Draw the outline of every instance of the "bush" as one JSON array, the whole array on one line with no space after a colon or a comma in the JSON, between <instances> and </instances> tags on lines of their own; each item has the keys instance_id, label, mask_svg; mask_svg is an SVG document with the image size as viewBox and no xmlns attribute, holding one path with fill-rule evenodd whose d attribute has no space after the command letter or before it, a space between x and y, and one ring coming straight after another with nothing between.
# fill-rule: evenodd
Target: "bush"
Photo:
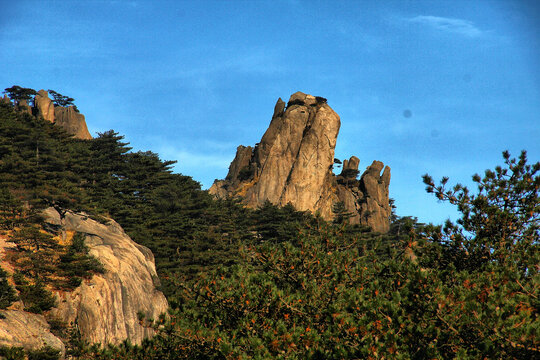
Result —
<instances>
[{"instance_id":1,"label":"bush","mask_svg":"<svg viewBox=\"0 0 540 360\"><path fill-rule=\"evenodd\" d=\"M60 350L55 349L49 346L47 346L35 351L28 351L27 356L28 354L28 360L55 360L60 359Z\"/></svg>"},{"instance_id":2,"label":"bush","mask_svg":"<svg viewBox=\"0 0 540 360\"><path fill-rule=\"evenodd\" d=\"M7 278L7 274L0 266L0 309L5 309L11 305L12 303L18 299L17 295L15 291L12 286L8 283Z\"/></svg>"},{"instance_id":3,"label":"bush","mask_svg":"<svg viewBox=\"0 0 540 360\"><path fill-rule=\"evenodd\" d=\"M51 309L56 305L56 298L50 291L46 289L43 283L40 279L35 279L34 284L30 284L21 273L15 273L14 278L16 283L16 287L20 294L20 297L25 306L24 310L38 314Z\"/></svg>"}]
</instances>

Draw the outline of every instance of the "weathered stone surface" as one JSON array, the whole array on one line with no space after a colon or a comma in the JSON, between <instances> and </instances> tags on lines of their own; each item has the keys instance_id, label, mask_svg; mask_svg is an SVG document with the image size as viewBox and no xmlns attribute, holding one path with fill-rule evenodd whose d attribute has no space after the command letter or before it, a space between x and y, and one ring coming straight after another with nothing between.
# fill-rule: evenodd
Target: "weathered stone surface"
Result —
<instances>
[{"instance_id":1,"label":"weathered stone surface","mask_svg":"<svg viewBox=\"0 0 540 360\"><path fill-rule=\"evenodd\" d=\"M237 152L235 158L231 164L227 178L227 180L234 181L240 180L244 180L248 178L250 169L249 168L253 150L250 146L246 147L241 145L237 147Z\"/></svg>"},{"instance_id":2,"label":"weathered stone surface","mask_svg":"<svg viewBox=\"0 0 540 360\"><path fill-rule=\"evenodd\" d=\"M54 105L52 101L48 96L48 92L44 90L40 90L37 94L34 99L34 107L36 110L38 116L42 116L46 120L54 123L55 119L55 109Z\"/></svg>"},{"instance_id":3,"label":"weathered stone surface","mask_svg":"<svg viewBox=\"0 0 540 360\"><path fill-rule=\"evenodd\" d=\"M1 310L0 313L4 318L0 320L0 346L7 346L22 347L28 350L35 350L46 346L50 346L64 353L65 347L61 340L55 336L50 331L50 326L42 315L35 314L17 310Z\"/></svg>"},{"instance_id":4,"label":"weathered stone surface","mask_svg":"<svg viewBox=\"0 0 540 360\"><path fill-rule=\"evenodd\" d=\"M68 133L74 135L75 139L76 138L87 140L92 139L92 138L88 130L84 115L81 114L76 111L74 106L65 107L57 106L54 110L55 121L56 125L63 127Z\"/></svg>"},{"instance_id":5,"label":"weathered stone surface","mask_svg":"<svg viewBox=\"0 0 540 360\"><path fill-rule=\"evenodd\" d=\"M344 161L342 173L337 178L332 171L334 160L334 151L340 126L340 118L327 104L326 99L297 92L290 97L286 107L281 98L277 101L269 127L260 141L253 150L249 147L239 147L225 180L217 180L210 189L210 193L219 198L234 196L241 197L248 207L258 207L268 200L274 204L282 206L290 203L299 210L317 212L327 219L333 219L333 208L336 203L343 202L347 211L351 213L350 222L368 225L374 230L384 232L389 228L388 186L390 179L389 168L380 176L383 165L379 162L374 162L362 177L363 182L356 179L360 160L354 156Z\"/></svg>"},{"instance_id":6,"label":"weathered stone surface","mask_svg":"<svg viewBox=\"0 0 540 360\"><path fill-rule=\"evenodd\" d=\"M369 226L374 230L380 232L387 232L389 229L389 219L391 212L389 201L390 168L379 161L374 161L367 169L362 176L360 180L360 189L364 195L360 205L360 213L367 214L365 218L365 224ZM384 167L383 175L379 174Z\"/></svg>"},{"instance_id":7,"label":"weathered stone surface","mask_svg":"<svg viewBox=\"0 0 540 360\"><path fill-rule=\"evenodd\" d=\"M348 161L346 158L343 162L342 170L341 175L345 175L343 174L347 171L345 170L353 170L357 171L359 166L360 160L356 156L352 156Z\"/></svg>"},{"instance_id":8,"label":"weathered stone surface","mask_svg":"<svg viewBox=\"0 0 540 360\"><path fill-rule=\"evenodd\" d=\"M155 268L153 255L150 250L132 241L117 223L111 220L107 225L101 224L85 216L68 212L62 220L54 209L48 209L45 213L50 223L61 223L62 229L80 232L86 235L85 243L89 248L90 254L96 257L105 268L105 273L96 275L71 292L58 292L58 307L51 310L51 315L59 318L69 324L78 326L83 338L91 343L119 343L127 338L133 343L140 343L144 338L153 336L153 329L140 325L138 317L139 312L145 314L146 319L157 319L160 314L167 312L168 304L163 294L155 288L160 285Z\"/></svg>"},{"instance_id":9,"label":"weathered stone surface","mask_svg":"<svg viewBox=\"0 0 540 360\"><path fill-rule=\"evenodd\" d=\"M91 343L119 343L127 339L131 342L139 344L144 338L153 336L154 330L139 323L138 313L144 314L146 319L158 319L159 315L167 311L168 304L164 296L157 288L159 281L155 270L154 257L150 250L132 241L117 223L111 220L107 225L98 223L84 215L67 212L63 218L56 210L50 208L44 211L45 221L59 228L64 237L70 232L76 231L85 234L85 243L88 247L91 255L95 256L105 268L105 273L95 275L70 292L52 290L57 298L57 307L52 309L46 314L47 318L57 318L68 325L77 327L83 339ZM39 349L46 344L64 351L64 343L50 332L48 324L43 316L24 312L24 304L18 300L7 310L0 311L6 318L0 320L0 345L19 346L29 349ZM15 272L8 262L3 261L6 250L15 246L0 235L0 263L3 269L11 273Z\"/></svg>"},{"instance_id":10,"label":"weathered stone surface","mask_svg":"<svg viewBox=\"0 0 540 360\"><path fill-rule=\"evenodd\" d=\"M279 202L280 205L292 204L299 210L309 210L313 212L318 211L322 214L328 213L327 209L321 208L318 204L326 190L323 186L326 179L333 176L332 170L336 141L340 126L340 118L326 103L314 108L309 108L310 117L302 135L300 145ZM306 102L316 99L311 99L306 96Z\"/></svg>"},{"instance_id":11,"label":"weathered stone surface","mask_svg":"<svg viewBox=\"0 0 540 360\"><path fill-rule=\"evenodd\" d=\"M286 104L285 103L281 98L278 98L278 102L277 100L274 110L274 113L272 118L279 117L280 117L283 115Z\"/></svg>"}]
</instances>

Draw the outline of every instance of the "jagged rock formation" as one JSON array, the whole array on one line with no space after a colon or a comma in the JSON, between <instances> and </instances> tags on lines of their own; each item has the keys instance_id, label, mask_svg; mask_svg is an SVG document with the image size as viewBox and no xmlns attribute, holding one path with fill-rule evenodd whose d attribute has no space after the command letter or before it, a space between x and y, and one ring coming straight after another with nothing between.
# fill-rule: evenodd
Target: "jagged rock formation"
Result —
<instances>
[{"instance_id":1,"label":"jagged rock formation","mask_svg":"<svg viewBox=\"0 0 540 360\"><path fill-rule=\"evenodd\" d=\"M117 223L111 220L105 225L97 222L82 214L67 212L63 218L52 207L44 212L47 224L59 228L62 234L76 231L85 234L85 243L93 256L99 260L105 269L104 273L95 275L71 292L55 291L57 298L57 307L48 312L48 316L60 319L68 325L77 327L83 339L91 343L119 343L126 339L138 344L144 339L153 335L154 330L140 323L139 314L144 314L146 319L158 319L159 315L167 311L168 305L164 295L157 289L159 282L155 268L153 253L148 249L132 241ZM48 325L42 316L21 311L24 306L15 304L8 310L0 311L7 318L0 321L0 345L17 346L34 349L47 345L63 350L63 345L60 340L50 333ZM1 266L9 271L9 266Z\"/></svg>"},{"instance_id":2,"label":"jagged rock formation","mask_svg":"<svg viewBox=\"0 0 540 360\"><path fill-rule=\"evenodd\" d=\"M241 197L248 207L258 207L268 200L274 204L282 206L290 203L299 210L317 212L327 219L333 219L336 204L342 203L350 216L349 221L370 226L375 231L388 232L390 211L388 192L390 177L390 168L386 167L381 177L380 172L384 166L381 162L375 161L366 171L359 180L355 180L358 174L359 159L353 156L350 160L345 160L342 173L336 177L332 171L334 163L334 152L340 125L340 118L327 103L326 99L297 92L290 97L287 105L279 98L276 104L270 125L259 143L254 148L239 146L226 178L215 182L208 192L219 198L232 197Z\"/></svg>"}]
</instances>

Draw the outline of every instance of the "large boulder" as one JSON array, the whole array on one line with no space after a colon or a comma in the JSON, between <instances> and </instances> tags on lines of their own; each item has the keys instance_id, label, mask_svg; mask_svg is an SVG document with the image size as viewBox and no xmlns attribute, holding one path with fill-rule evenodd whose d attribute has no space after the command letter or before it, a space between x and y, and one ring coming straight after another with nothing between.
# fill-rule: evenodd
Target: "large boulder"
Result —
<instances>
[{"instance_id":1,"label":"large boulder","mask_svg":"<svg viewBox=\"0 0 540 360\"><path fill-rule=\"evenodd\" d=\"M53 123L55 122L55 109L54 105L52 101L48 96L48 92L44 90L40 90L37 94L34 99L34 107L38 116L40 116L44 119Z\"/></svg>"},{"instance_id":2,"label":"large boulder","mask_svg":"<svg viewBox=\"0 0 540 360\"><path fill-rule=\"evenodd\" d=\"M342 173L337 177L333 174L334 152L340 127L340 118L327 103L326 99L297 92L290 97L286 107L281 98L277 101L270 124L259 143L254 148L242 146L238 147L236 156L230 166L226 180L217 180L208 191L218 198L231 197L240 197L247 206L255 208L267 201L282 206L291 203L297 210L318 213L330 221L334 216L333 208L341 201L350 215L349 222L365 224L378 232L387 232L389 227L389 214L388 186L390 179L389 167L382 177L375 174L378 164L367 169L364 182L369 184L361 189L362 180L357 181L359 159L354 156L344 161ZM379 180L383 185L376 187L371 183Z\"/></svg>"},{"instance_id":3,"label":"large boulder","mask_svg":"<svg viewBox=\"0 0 540 360\"><path fill-rule=\"evenodd\" d=\"M76 138L86 140L93 139L89 132L87 126L84 115L78 112L75 106L64 107L58 106L53 109L54 111L55 121L56 125L60 126L66 130L66 132L72 135Z\"/></svg>"},{"instance_id":4,"label":"large boulder","mask_svg":"<svg viewBox=\"0 0 540 360\"><path fill-rule=\"evenodd\" d=\"M67 212L61 216L53 207L44 211L45 222L50 227L59 229L63 242L76 232L83 234L89 251L103 266L106 271L102 274L96 274L72 291L52 290L57 298L57 305L43 316L23 311L25 305L20 301L16 302L7 310L0 310L0 314L4 316L0 321L0 345L23 347L30 350L38 349L46 345L64 351L65 347L61 340L51 333L46 318L58 319L70 327L78 329L82 338L90 343L118 344L127 339L132 343L140 344L144 338L149 338L154 334L154 330L141 321L141 314L146 319L158 319L160 315L167 312L168 306L166 298L158 289L160 284L156 273L153 254L149 249L132 241L117 223L112 220L105 224L92 220L86 215ZM12 244L0 238L0 265L12 274L14 270L9 263L3 261L4 248L13 248Z\"/></svg>"},{"instance_id":5,"label":"large boulder","mask_svg":"<svg viewBox=\"0 0 540 360\"><path fill-rule=\"evenodd\" d=\"M91 343L119 343L126 339L138 345L144 338L153 336L154 330L140 323L139 315L143 313L146 319L158 319L159 315L167 311L168 305L166 298L157 288L160 284L156 273L153 254L149 249L134 242L117 223L111 220L106 224L102 224L83 215L69 212L62 218L53 208L46 210L46 222L59 226L66 231L76 231L85 235L85 243L89 249L89 253L99 260L105 269L105 273L96 275L71 292L58 292L58 306L51 311L51 316L60 318L69 325L77 326L83 338Z\"/></svg>"}]
</instances>

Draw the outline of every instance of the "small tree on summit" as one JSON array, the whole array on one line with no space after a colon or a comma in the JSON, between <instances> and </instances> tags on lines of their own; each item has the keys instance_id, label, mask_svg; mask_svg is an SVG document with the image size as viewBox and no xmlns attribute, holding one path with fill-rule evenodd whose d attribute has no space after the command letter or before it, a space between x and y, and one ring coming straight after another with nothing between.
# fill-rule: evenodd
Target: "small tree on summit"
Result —
<instances>
[{"instance_id":1,"label":"small tree on summit","mask_svg":"<svg viewBox=\"0 0 540 360\"><path fill-rule=\"evenodd\" d=\"M64 107L73 106L75 111L79 112L75 104L74 103L75 99L61 94L53 90L49 89L48 92L53 98L52 100L55 106L59 106Z\"/></svg>"},{"instance_id":2,"label":"small tree on summit","mask_svg":"<svg viewBox=\"0 0 540 360\"><path fill-rule=\"evenodd\" d=\"M32 96L37 94L37 93L34 89L28 88L24 88L20 86L16 85L13 86L5 89L4 93L8 95L9 98L17 103L18 103L22 100L26 100L27 101L31 100Z\"/></svg>"}]
</instances>

